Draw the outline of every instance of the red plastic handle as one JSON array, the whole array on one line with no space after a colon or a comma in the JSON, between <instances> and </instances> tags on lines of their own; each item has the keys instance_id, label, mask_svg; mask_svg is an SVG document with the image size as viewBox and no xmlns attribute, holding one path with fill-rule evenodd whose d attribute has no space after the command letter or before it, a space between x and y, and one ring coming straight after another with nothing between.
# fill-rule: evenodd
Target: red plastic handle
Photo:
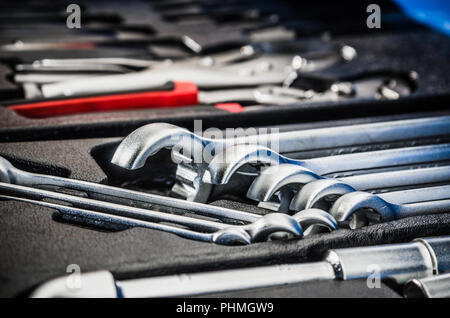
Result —
<instances>
[{"instance_id":1,"label":"red plastic handle","mask_svg":"<svg viewBox=\"0 0 450 318\"><path fill-rule=\"evenodd\" d=\"M138 109L153 108L164 108L185 106L198 104L198 88L194 83L186 82L174 82L174 89L169 91L159 91L139 92L122 94L87 97L81 97L70 99L46 101L27 104L14 105L9 107L22 116L33 118L41 118L64 115L92 112Z\"/></svg>"}]
</instances>

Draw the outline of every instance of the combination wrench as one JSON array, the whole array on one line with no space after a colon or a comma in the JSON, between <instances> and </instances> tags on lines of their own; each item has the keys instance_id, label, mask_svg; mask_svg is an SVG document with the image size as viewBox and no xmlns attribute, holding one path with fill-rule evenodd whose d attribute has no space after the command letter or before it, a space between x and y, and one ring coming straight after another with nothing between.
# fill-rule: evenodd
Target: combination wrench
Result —
<instances>
[{"instance_id":1,"label":"combination wrench","mask_svg":"<svg viewBox=\"0 0 450 318\"><path fill-rule=\"evenodd\" d=\"M369 222L374 221L378 222L383 221L387 221L420 215L444 213L450 211L450 185L440 186L391 192L380 194L373 194L361 191L352 192L344 195L337 199L328 212L339 222L350 221L350 228L358 228L365 225ZM400 202L405 202L402 204L397 204L398 197Z\"/></svg>"},{"instance_id":2,"label":"combination wrench","mask_svg":"<svg viewBox=\"0 0 450 318\"><path fill-rule=\"evenodd\" d=\"M315 180L320 179L329 174L341 172L353 172L359 170L404 166L425 163L429 163L449 160L450 152L450 144L442 144L426 146L401 148L316 158L304 160L297 160L291 159L274 152L269 149L252 145L240 145L228 147L224 152L231 151L229 163L213 159L205 171L202 182L212 184L226 184L239 168L247 164L268 165L253 182L247 192L247 197L257 201L269 201L275 193L279 193L281 205L279 207L280 211L287 211L294 192L291 188L298 187Z\"/></svg>"},{"instance_id":3,"label":"combination wrench","mask_svg":"<svg viewBox=\"0 0 450 318\"><path fill-rule=\"evenodd\" d=\"M416 187L420 185L437 183L450 181L450 166L441 166L439 167L412 169L374 173L338 178L339 179L329 178L320 179L305 184L294 196L290 204L290 210L297 211L313 207L318 204L322 203L332 204L336 199L344 194L360 190L361 191L384 189L388 188L412 186Z\"/></svg>"},{"instance_id":4,"label":"combination wrench","mask_svg":"<svg viewBox=\"0 0 450 318\"><path fill-rule=\"evenodd\" d=\"M207 242L211 242L219 244L251 244L251 239L247 234L242 232L236 231L232 237L229 236L230 233L225 233L225 231L219 231L215 233L203 233L183 228L161 223L157 223L121 216L104 213L83 209L43 201L27 199L18 197L4 195L0 195L0 199L5 200L11 200L33 204L58 210L62 214L74 218L82 219L85 223L94 224L113 224L116 226L127 228L136 227L162 231L174 234L184 238Z\"/></svg>"},{"instance_id":5,"label":"combination wrench","mask_svg":"<svg viewBox=\"0 0 450 318\"><path fill-rule=\"evenodd\" d=\"M126 169L133 170L143 167L147 159L163 148L172 148L172 158L179 160L176 173L178 181L171 190L190 201L208 202L213 187L202 180L210 162L227 147L239 144L255 144L275 149L281 153L288 153L298 151L309 151L339 147L364 145L369 144L438 137L450 134L450 116L435 117L392 121L375 123L284 132L276 134L266 134L243 136L226 139L216 139L204 138L180 127L164 123L158 123L146 125L137 129L122 140L115 152L111 162Z\"/></svg>"},{"instance_id":6,"label":"combination wrench","mask_svg":"<svg viewBox=\"0 0 450 318\"><path fill-rule=\"evenodd\" d=\"M148 203L154 206L174 208L171 212L185 212L213 217L222 220L232 220L247 224L240 226L241 232L250 233L251 239L258 240L269 232L286 232L298 235L302 233L301 226L306 227L315 224L331 229L337 229L337 223L325 212L313 209L299 214L289 219L282 215L268 214L262 216L246 212L229 209L171 198L128 190L77 180L30 173L18 169L12 166L7 160L0 157L0 189L3 194L39 201L43 199L52 199L69 203L74 207L98 211L125 217L141 218L146 220L164 222L169 222L185 226L202 231L240 232L229 228L237 226L190 217L129 206L130 200ZM95 200L46 190L32 188L29 186L43 186L43 185L82 191L94 196L116 202L114 203ZM186 236L184 232L180 232L180 236ZM244 237L249 235L243 233Z\"/></svg>"},{"instance_id":7,"label":"combination wrench","mask_svg":"<svg viewBox=\"0 0 450 318\"><path fill-rule=\"evenodd\" d=\"M260 218L256 222L244 225L233 225L156 211L132 207L100 201L49 191L4 183L0 183L0 193L4 194L9 198L20 200L27 199L29 203L40 202L44 200L57 200L70 204L72 208L76 208L89 211L89 224L95 224L95 220L102 223L105 219L111 223L117 223L116 216L125 218L118 221L125 222L131 226L137 226L166 231L179 235L186 238L195 239L223 244L246 244L264 241L270 238L271 234L283 232L298 237L303 236L303 230L299 222L295 219L283 214L278 215L272 214L267 214ZM172 224L168 227L156 226L148 222L162 222ZM184 226L192 231L176 230L176 225ZM198 233L205 233L210 235L194 235L192 229ZM145 225L139 221L148 221ZM102 213L96 215L92 211ZM303 219L300 212L299 217Z\"/></svg>"},{"instance_id":8,"label":"combination wrench","mask_svg":"<svg viewBox=\"0 0 450 318\"><path fill-rule=\"evenodd\" d=\"M262 202L269 201L276 193L280 198L281 205L277 206L280 211L285 211L289 209L290 202L296 189L300 189L303 185L318 179L323 179L325 175L341 172L353 172L357 170L362 170L434 163L450 159L450 144L434 145L393 149L359 153L317 158L299 161L287 158L278 154L271 153L270 156L263 155L261 159L260 151L267 154L267 149L256 148L251 154L254 160L268 165L273 164L260 172L251 185L247 193L247 198ZM246 160L237 166L216 165L208 169L215 173L216 181L226 183L239 166L243 165ZM238 158L244 158L241 154Z\"/></svg>"}]
</instances>

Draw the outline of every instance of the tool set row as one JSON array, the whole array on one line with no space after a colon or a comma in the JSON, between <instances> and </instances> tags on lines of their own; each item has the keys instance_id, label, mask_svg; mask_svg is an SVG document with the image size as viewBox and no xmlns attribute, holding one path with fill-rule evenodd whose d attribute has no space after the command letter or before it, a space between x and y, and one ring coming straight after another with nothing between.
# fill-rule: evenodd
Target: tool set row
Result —
<instances>
[{"instance_id":1,"label":"tool set row","mask_svg":"<svg viewBox=\"0 0 450 318\"><path fill-rule=\"evenodd\" d=\"M158 229L190 238L224 244L256 242L270 238L271 234L284 232L298 236L302 236L306 226L317 225L333 230L337 229L337 222L352 222L352 228L376 220L375 214L383 221L423 214L446 212L450 206L450 185L445 185L450 179L450 170L447 164L450 160L450 146L446 143L363 152L300 160L292 159L281 155L269 148L259 146L258 142L278 138L281 150L300 151L329 148L331 143L334 147L357 146L363 144L429 138L444 140L450 136L450 116L435 117L286 132L275 135L253 135L249 144L244 144L242 139L214 140L202 138L182 128L168 124L149 124L133 132L120 143L112 158L113 163L128 169L135 169L143 166L148 157L165 147L173 147L174 151L182 151L173 156L183 160L177 165L176 174L177 181L172 188L179 194L191 194L187 199L206 202L214 191L213 185L225 185L233 178L254 179L248 190L247 197L263 202L263 207L273 197L278 197L280 202L270 202L270 207L278 212L260 216L245 212L213 207L199 203L186 203L178 199L158 196L77 180L30 173L15 168L6 159L2 158L2 198L30 202L57 209L74 217L92 222L113 223L124 228L134 226ZM85 198L59 192L38 189L40 187L81 191L94 199ZM383 190L406 186L410 189L385 192L378 195L358 190ZM182 215L159 212L161 205L180 210ZM195 157L205 155L205 148L212 153L210 163ZM333 205L325 210L314 208L323 200ZM325 175L347 172L347 177L331 178ZM194 218L197 214L217 219L222 222ZM42 201L46 199L60 200L71 206ZM419 164L432 166L427 168L415 169L410 168ZM131 206L123 204L123 200L138 201ZM339 136L343 142L329 138L328 134ZM387 167L392 169L380 173L375 170ZM181 225L189 229L175 227L166 223ZM290 210L297 211L291 216L285 213ZM259 173L264 164L270 166ZM146 203L146 208L139 207L139 203ZM242 186L249 182L237 180ZM251 165L250 169L245 169L246 164Z\"/></svg>"},{"instance_id":2,"label":"tool set row","mask_svg":"<svg viewBox=\"0 0 450 318\"><path fill-rule=\"evenodd\" d=\"M353 63L358 54L354 47L338 41L322 39L299 42L297 33L304 28L303 23L295 24L297 17L289 10L289 6L276 6L271 0L263 3L230 1L221 6L215 3L187 3L180 5L175 1L169 6L153 4L156 16L151 15L151 25L156 31L114 22L114 16L92 16L88 23L95 26L79 30L67 43L60 38L69 31L60 29L60 23L47 21L47 17L53 13L57 16L59 11L42 8L42 16L14 10L8 15L0 17L0 23L6 25L5 36L0 38L0 58L4 63L1 76L8 85L0 91L3 103L18 114L30 118L38 118L103 111L175 107L194 105L218 105L232 103L242 106L281 105L303 102L334 101L345 99L397 99L411 94L418 88L418 74L412 69L363 69L356 71L349 69L337 75L319 73L320 71ZM100 57L87 57L98 47L117 47L128 53L121 55L114 52L98 52ZM399 14L392 28L402 25L409 19ZM204 39L197 32L203 28L215 37ZM153 54L153 46L162 46L168 50ZM143 55L133 51L135 47L150 51ZM34 23L22 22L31 15ZM30 38L31 29L39 25ZM181 48L178 55L172 51ZM205 16L213 21L203 21ZM13 35L16 40L10 44ZM165 31L159 32L164 25ZM189 32L192 27L196 32Z\"/></svg>"},{"instance_id":3,"label":"tool set row","mask_svg":"<svg viewBox=\"0 0 450 318\"><path fill-rule=\"evenodd\" d=\"M286 284L364 279L372 275L368 267L375 264L388 293L382 297L402 296L449 297L450 217L450 113L448 109L448 38L409 18L393 1L381 1L383 27L372 29L365 25L367 1L344 9L341 4L299 3L292 1L136 0L125 3L119 1L30 2L0 4L0 212L0 282L0 296L67 297L167 297L228 293L264 287L268 294ZM83 288L67 288L66 269L74 264L82 269Z\"/></svg>"}]
</instances>

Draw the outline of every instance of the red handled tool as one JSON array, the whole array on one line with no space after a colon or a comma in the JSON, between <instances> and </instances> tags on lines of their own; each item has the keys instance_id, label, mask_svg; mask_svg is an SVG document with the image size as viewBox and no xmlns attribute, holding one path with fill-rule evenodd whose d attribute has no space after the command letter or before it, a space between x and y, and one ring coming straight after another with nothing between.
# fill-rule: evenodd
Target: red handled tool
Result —
<instances>
[{"instance_id":1,"label":"red handled tool","mask_svg":"<svg viewBox=\"0 0 450 318\"><path fill-rule=\"evenodd\" d=\"M194 83L186 82L173 82L170 88L163 90L143 91L118 94L86 97L81 97L17 104L8 106L22 116L34 118L41 118L64 115L93 112L121 110L157 108L179 107L198 104L198 88Z\"/></svg>"}]
</instances>

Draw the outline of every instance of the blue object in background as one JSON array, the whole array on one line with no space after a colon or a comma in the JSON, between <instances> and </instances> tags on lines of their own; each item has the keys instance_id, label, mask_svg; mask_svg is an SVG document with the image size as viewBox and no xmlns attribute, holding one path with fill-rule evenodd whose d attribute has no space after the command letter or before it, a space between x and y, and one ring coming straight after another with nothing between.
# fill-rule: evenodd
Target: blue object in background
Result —
<instances>
[{"instance_id":1,"label":"blue object in background","mask_svg":"<svg viewBox=\"0 0 450 318\"><path fill-rule=\"evenodd\" d=\"M403 8L406 14L410 15L413 18L420 22L428 25L440 31L450 35L450 0L395 0L395 2ZM376 3L376 0L373 1Z\"/></svg>"}]
</instances>

